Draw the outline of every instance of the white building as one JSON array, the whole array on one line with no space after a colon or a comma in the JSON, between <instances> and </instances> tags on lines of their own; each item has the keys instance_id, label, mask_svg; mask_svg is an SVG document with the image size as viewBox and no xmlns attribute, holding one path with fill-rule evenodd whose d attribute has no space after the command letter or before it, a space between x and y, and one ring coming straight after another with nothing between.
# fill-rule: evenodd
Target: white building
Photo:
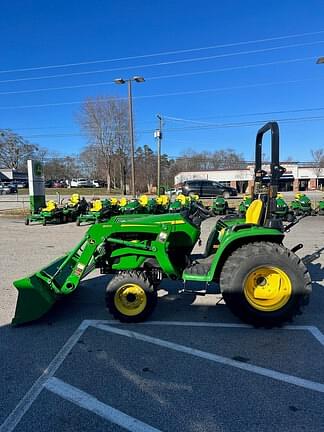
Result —
<instances>
[{"instance_id":1,"label":"white building","mask_svg":"<svg viewBox=\"0 0 324 432\"><path fill-rule=\"evenodd\" d=\"M280 181L279 190L286 191L304 191L317 189L315 188L318 183L318 188L323 189L324 187L324 168L319 169L310 163L302 163L290 162L281 164L287 169ZM251 164L242 169L227 169L200 171L195 171L181 172L175 176L175 185L178 186L187 180L200 179L217 181L229 186L235 187L240 192L245 192L252 182L254 177L254 165ZM265 171L270 172L270 166L264 165L263 168ZM269 178L265 177L265 181Z\"/></svg>"}]
</instances>

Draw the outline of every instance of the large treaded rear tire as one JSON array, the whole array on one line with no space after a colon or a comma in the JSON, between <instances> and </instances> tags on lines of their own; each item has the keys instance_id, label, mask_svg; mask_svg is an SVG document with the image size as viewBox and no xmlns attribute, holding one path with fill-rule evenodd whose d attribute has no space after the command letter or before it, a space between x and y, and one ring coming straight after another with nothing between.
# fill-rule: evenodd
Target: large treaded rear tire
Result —
<instances>
[{"instance_id":1,"label":"large treaded rear tire","mask_svg":"<svg viewBox=\"0 0 324 432\"><path fill-rule=\"evenodd\" d=\"M303 307L308 304L309 298L311 291L311 280L308 270L298 256L283 246L275 243L267 242L254 242L242 246L233 252L227 259L223 267L220 277L220 286L221 292L226 303L230 310L244 322L257 326L271 327L281 325L285 322L292 321L293 317L302 313ZM291 286L291 294L288 301L281 307L276 310L260 310L252 305L247 299L244 288L249 274L259 268L268 268L274 267L279 269L287 275L290 280Z\"/></svg>"},{"instance_id":2,"label":"large treaded rear tire","mask_svg":"<svg viewBox=\"0 0 324 432\"><path fill-rule=\"evenodd\" d=\"M110 313L117 319L122 322L130 323L141 322L145 320L153 311L157 302L157 292L153 284L149 280L145 272L139 271L124 271L116 275L108 284L106 290L106 306ZM124 287L130 286L134 285L141 293L145 298L143 309L139 306L138 313L131 315L129 314L134 313L134 308L132 311L132 306L129 302L130 307L127 312L127 306L124 305L122 310L121 303L118 299L118 295L121 294Z\"/></svg>"}]
</instances>

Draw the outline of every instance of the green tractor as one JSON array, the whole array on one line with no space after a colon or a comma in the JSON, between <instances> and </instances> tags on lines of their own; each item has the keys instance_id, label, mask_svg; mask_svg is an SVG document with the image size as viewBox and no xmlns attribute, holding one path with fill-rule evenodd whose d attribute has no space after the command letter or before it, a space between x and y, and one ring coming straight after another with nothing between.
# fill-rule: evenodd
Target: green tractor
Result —
<instances>
[{"instance_id":1,"label":"green tractor","mask_svg":"<svg viewBox=\"0 0 324 432\"><path fill-rule=\"evenodd\" d=\"M17 325L38 319L50 309L56 301L74 292L82 279L95 268L100 268L101 273L112 274L112 278L106 288L106 306L113 316L120 321L130 323L143 321L151 314L157 303L159 286L163 279L180 280L184 283L196 281L196 289L201 292L202 283L207 294L210 283L215 282L219 284L221 294L230 310L242 320L256 326L272 327L290 321L307 304L311 289L311 280L306 267L295 253L302 245L297 246L289 250L283 244L285 233L281 221L272 217L279 179L284 170L279 163L279 132L277 123L271 121L258 131L256 142L256 156L255 185L252 191L254 200L247 211L245 220L234 224L227 222L226 218L218 220L209 235L204 255L193 255L192 251L200 236L201 222L211 215L198 201L194 201L181 213L158 215L123 215L115 216L106 221L91 226L85 236L73 250L32 275L13 282L19 293L13 324ZM267 194L259 192L262 136L271 129L272 149L271 179Z\"/></svg>"},{"instance_id":2,"label":"green tractor","mask_svg":"<svg viewBox=\"0 0 324 432\"><path fill-rule=\"evenodd\" d=\"M174 201L170 202L169 209L169 213L176 213L184 210L189 208L191 200L190 197L186 196L182 194L178 194L180 195L177 195Z\"/></svg>"},{"instance_id":3,"label":"green tractor","mask_svg":"<svg viewBox=\"0 0 324 432\"><path fill-rule=\"evenodd\" d=\"M212 205L211 209L214 215L226 215L228 211L229 207L227 200L222 196L217 196L217 197L213 199Z\"/></svg>"},{"instance_id":4,"label":"green tractor","mask_svg":"<svg viewBox=\"0 0 324 432\"><path fill-rule=\"evenodd\" d=\"M89 204L87 212L79 215L76 220L76 225L79 226L84 222L90 224L97 223L100 221L107 219L112 215L114 211L113 209L116 208L109 199L93 199Z\"/></svg>"},{"instance_id":5,"label":"green tractor","mask_svg":"<svg viewBox=\"0 0 324 432\"><path fill-rule=\"evenodd\" d=\"M310 216L310 215L314 215L315 213L312 207L310 198L305 195L306 194L300 193L295 194L295 198L291 203L291 210L294 212L295 216L305 215Z\"/></svg>"},{"instance_id":6,"label":"green tractor","mask_svg":"<svg viewBox=\"0 0 324 432\"><path fill-rule=\"evenodd\" d=\"M88 204L85 198L80 199L80 195L77 193L73 194L72 194L68 201L63 207L63 217L65 222L73 222L77 220L78 216L79 216L86 213L88 209Z\"/></svg>"},{"instance_id":7,"label":"green tractor","mask_svg":"<svg viewBox=\"0 0 324 432\"><path fill-rule=\"evenodd\" d=\"M169 211L170 199L168 195L164 194L156 197L155 202L156 200L156 213L159 214L167 213Z\"/></svg>"},{"instance_id":8,"label":"green tractor","mask_svg":"<svg viewBox=\"0 0 324 432\"><path fill-rule=\"evenodd\" d=\"M318 210L318 214L323 216L324 214L324 196L323 199L319 201Z\"/></svg>"},{"instance_id":9,"label":"green tractor","mask_svg":"<svg viewBox=\"0 0 324 432\"><path fill-rule=\"evenodd\" d=\"M275 210L273 213L273 215L283 220L284 221L291 222L295 220L295 216L293 211L290 209L283 196L281 193L278 193L276 199L276 205Z\"/></svg>"},{"instance_id":10,"label":"green tractor","mask_svg":"<svg viewBox=\"0 0 324 432\"><path fill-rule=\"evenodd\" d=\"M244 195L242 200L239 205L238 212L239 217L244 218L247 210L251 204L253 200L251 196L247 195Z\"/></svg>"},{"instance_id":11,"label":"green tractor","mask_svg":"<svg viewBox=\"0 0 324 432\"><path fill-rule=\"evenodd\" d=\"M124 214L148 214L146 213L152 214L159 213L159 206L155 198L150 198L146 195L141 195L138 199L136 198L132 199L128 201L124 201L127 199L121 199L121 213Z\"/></svg>"},{"instance_id":12,"label":"green tractor","mask_svg":"<svg viewBox=\"0 0 324 432\"><path fill-rule=\"evenodd\" d=\"M35 222L42 223L43 227L49 223L63 223L64 221L63 209L53 200L46 201L46 207L41 208L39 212L34 212L26 217L25 221L25 225L29 225L31 222Z\"/></svg>"}]
</instances>

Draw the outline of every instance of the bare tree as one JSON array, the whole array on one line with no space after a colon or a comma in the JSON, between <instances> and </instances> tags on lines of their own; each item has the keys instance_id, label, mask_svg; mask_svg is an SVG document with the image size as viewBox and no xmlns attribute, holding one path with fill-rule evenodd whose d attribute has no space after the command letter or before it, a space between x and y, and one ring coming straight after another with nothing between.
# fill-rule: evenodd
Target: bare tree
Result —
<instances>
[{"instance_id":1,"label":"bare tree","mask_svg":"<svg viewBox=\"0 0 324 432\"><path fill-rule=\"evenodd\" d=\"M9 129L0 129L0 166L8 168L18 169L26 166L27 159L37 156L38 148L37 146L28 142L28 141L18 134Z\"/></svg>"},{"instance_id":2,"label":"bare tree","mask_svg":"<svg viewBox=\"0 0 324 432\"><path fill-rule=\"evenodd\" d=\"M90 157L96 160L97 169L104 169L108 192L111 191L112 182L116 184L114 176L117 172L115 165L117 162L122 169L119 169L120 181L123 177L124 167L128 152L128 116L127 105L125 101L121 101L112 97L100 97L88 99L82 106L77 118L81 128L88 138L88 147L84 150L87 150ZM83 151L83 157L88 156Z\"/></svg>"},{"instance_id":3,"label":"bare tree","mask_svg":"<svg viewBox=\"0 0 324 432\"><path fill-rule=\"evenodd\" d=\"M311 150L311 154L314 162L313 169L314 173L316 177L316 189L318 189L318 180L321 175L322 171L324 168L324 149L322 148L315 150Z\"/></svg>"}]
</instances>

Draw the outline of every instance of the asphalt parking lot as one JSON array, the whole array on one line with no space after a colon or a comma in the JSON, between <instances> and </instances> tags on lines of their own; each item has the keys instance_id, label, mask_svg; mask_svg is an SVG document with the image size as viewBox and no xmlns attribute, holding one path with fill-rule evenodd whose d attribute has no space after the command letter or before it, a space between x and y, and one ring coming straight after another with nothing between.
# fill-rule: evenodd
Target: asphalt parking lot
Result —
<instances>
[{"instance_id":1,"label":"asphalt parking lot","mask_svg":"<svg viewBox=\"0 0 324 432\"><path fill-rule=\"evenodd\" d=\"M10 321L14 313L16 294L11 281L33 272L64 253L78 242L88 227L77 227L73 224L25 227L22 220L0 218L1 253L0 258L1 290L0 313L0 432L11 431L157 431L324 431L324 371L322 366L324 357L324 252L309 265L314 287L311 302L302 315L286 328L268 330L251 328L238 321L223 304L219 295L196 296L192 294L175 295L177 284L164 281L158 305L149 322L135 325L123 325L113 320L104 307L104 291L109 278L94 272L83 282L78 291L56 307L45 317L37 322L17 328L10 327ZM312 254L324 247L324 218L318 217L305 218L287 234L285 243L289 248L300 242L305 246L297 253L302 257ZM216 219L209 219L203 226L203 242Z\"/></svg>"}]
</instances>

